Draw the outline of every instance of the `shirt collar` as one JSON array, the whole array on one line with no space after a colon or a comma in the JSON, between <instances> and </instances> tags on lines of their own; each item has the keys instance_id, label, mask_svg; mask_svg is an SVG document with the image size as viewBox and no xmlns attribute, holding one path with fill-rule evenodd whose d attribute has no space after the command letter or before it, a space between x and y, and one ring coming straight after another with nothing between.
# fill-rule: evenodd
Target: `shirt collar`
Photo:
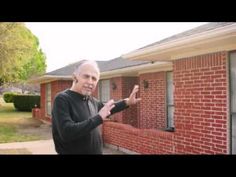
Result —
<instances>
[{"instance_id":1,"label":"shirt collar","mask_svg":"<svg viewBox=\"0 0 236 177\"><path fill-rule=\"evenodd\" d=\"M72 95L77 97L83 101L86 101L91 99L91 96L87 95L83 95L79 93L69 89L67 91L72 94Z\"/></svg>"}]
</instances>

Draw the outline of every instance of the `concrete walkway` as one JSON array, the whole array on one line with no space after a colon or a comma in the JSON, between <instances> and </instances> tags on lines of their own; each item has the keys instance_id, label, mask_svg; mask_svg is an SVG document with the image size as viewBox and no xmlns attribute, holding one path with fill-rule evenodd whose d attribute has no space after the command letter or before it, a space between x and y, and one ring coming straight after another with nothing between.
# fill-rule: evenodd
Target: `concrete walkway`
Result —
<instances>
[{"instance_id":1,"label":"concrete walkway","mask_svg":"<svg viewBox=\"0 0 236 177\"><path fill-rule=\"evenodd\" d=\"M33 141L26 142L22 142L8 143L0 144L0 155L3 154L46 154L44 155L53 154L58 154L55 152L53 140L51 139L47 140ZM125 153L108 147L104 147L104 154L127 154Z\"/></svg>"},{"instance_id":2,"label":"concrete walkway","mask_svg":"<svg viewBox=\"0 0 236 177\"><path fill-rule=\"evenodd\" d=\"M26 142L22 142L8 143L0 144L0 154L56 154L55 149L54 151L54 147L53 140L51 139L49 140L32 141Z\"/></svg>"}]
</instances>

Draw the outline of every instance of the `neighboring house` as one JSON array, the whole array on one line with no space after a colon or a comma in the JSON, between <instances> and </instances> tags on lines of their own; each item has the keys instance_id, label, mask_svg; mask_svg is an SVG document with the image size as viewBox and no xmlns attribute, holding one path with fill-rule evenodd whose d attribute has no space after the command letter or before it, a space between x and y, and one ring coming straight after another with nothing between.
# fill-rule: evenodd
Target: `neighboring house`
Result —
<instances>
[{"instance_id":1,"label":"neighboring house","mask_svg":"<svg viewBox=\"0 0 236 177\"><path fill-rule=\"evenodd\" d=\"M134 84L140 84L140 89L139 96L143 100L138 104L112 117L113 121L108 121L103 124L103 136L105 143L115 146L121 150L143 154L236 154L236 23L209 23L141 48L113 60L108 61L98 62L101 72L101 78L95 96L98 96L101 100L105 101L111 98L118 99L127 97L131 91ZM50 107L54 97L57 92L71 86L71 75L74 65L69 66L47 74L34 81L41 83L41 108L38 114L33 111L34 115L39 118L50 117L45 115L50 112ZM66 68L71 68L69 73L68 73Z\"/></svg>"}]
</instances>

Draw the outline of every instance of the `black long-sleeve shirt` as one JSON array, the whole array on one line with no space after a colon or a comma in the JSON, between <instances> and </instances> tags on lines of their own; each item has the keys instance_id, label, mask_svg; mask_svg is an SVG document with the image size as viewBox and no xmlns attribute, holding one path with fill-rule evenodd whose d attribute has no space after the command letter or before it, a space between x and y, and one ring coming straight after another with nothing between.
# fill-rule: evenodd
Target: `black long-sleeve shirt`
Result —
<instances>
[{"instance_id":1,"label":"black long-sleeve shirt","mask_svg":"<svg viewBox=\"0 0 236 177\"><path fill-rule=\"evenodd\" d=\"M52 133L56 151L60 154L102 154L103 143L102 140L101 133L98 127L104 121L98 113L100 109L105 105L93 97L90 97L88 100L85 96L73 91L69 90L64 91L59 93L55 98L52 111ZM124 100L115 103L115 107L111 110L111 114L124 110L127 106ZM93 111L90 110L92 106Z\"/></svg>"}]
</instances>

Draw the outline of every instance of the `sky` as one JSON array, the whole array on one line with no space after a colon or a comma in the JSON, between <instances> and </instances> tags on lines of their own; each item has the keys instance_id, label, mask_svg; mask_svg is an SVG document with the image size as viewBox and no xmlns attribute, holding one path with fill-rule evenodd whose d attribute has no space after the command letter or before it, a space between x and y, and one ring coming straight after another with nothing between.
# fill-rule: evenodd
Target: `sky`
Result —
<instances>
[{"instance_id":1,"label":"sky","mask_svg":"<svg viewBox=\"0 0 236 177\"><path fill-rule=\"evenodd\" d=\"M96 60L110 60L152 43L201 25L206 24L201 22L167 22L29 22L24 24L39 39L40 47L46 56L47 72L49 72L60 68L83 59Z\"/></svg>"}]
</instances>

